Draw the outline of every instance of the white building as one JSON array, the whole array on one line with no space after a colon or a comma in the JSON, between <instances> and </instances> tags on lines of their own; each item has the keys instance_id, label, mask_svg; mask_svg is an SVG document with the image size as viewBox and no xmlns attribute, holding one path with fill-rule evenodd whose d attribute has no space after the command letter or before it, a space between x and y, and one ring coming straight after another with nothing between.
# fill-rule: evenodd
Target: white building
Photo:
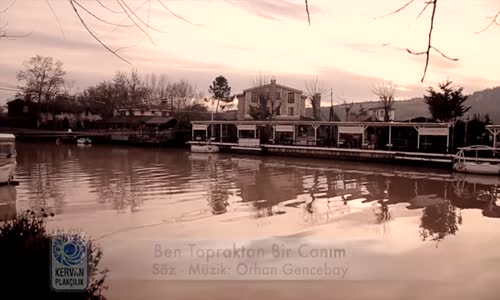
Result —
<instances>
[{"instance_id":1,"label":"white building","mask_svg":"<svg viewBox=\"0 0 500 300\"><path fill-rule=\"evenodd\" d=\"M268 100L268 104L269 111L273 111L273 119L300 119L306 115L305 103L307 98L301 90L277 84L275 79L271 79L270 83L264 85L246 89L240 94L236 95L238 102L238 120L253 119L250 113L252 107L257 107L259 104L259 98L263 93Z\"/></svg>"}]
</instances>

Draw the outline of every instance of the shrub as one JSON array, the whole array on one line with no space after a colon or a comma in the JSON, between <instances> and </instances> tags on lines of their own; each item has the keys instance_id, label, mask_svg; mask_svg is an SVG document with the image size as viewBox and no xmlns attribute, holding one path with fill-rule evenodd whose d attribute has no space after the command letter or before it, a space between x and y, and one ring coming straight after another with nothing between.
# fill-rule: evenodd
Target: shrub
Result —
<instances>
[{"instance_id":1,"label":"shrub","mask_svg":"<svg viewBox=\"0 0 500 300\"><path fill-rule=\"evenodd\" d=\"M108 270L98 270L98 264L102 256L102 250L88 242L88 267L89 281L87 290L82 292L61 292L53 291L50 287L50 270L51 244L52 234L46 231L46 222L49 217L53 217L53 214L48 215L43 209L39 212L27 211L10 220L0 221L0 291L5 295L13 295L17 299L90 299L95 300L106 299L101 293L106 287L104 283ZM83 239L82 233L75 233L72 237Z\"/></svg>"}]
</instances>

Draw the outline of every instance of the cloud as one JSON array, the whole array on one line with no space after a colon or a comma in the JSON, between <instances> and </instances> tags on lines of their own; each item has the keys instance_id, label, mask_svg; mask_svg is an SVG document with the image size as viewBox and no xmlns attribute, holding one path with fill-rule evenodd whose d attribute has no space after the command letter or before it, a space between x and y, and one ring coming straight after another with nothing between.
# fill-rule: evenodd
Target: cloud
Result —
<instances>
[{"instance_id":1,"label":"cloud","mask_svg":"<svg viewBox=\"0 0 500 300\"><path fill-rule=\"evenodd\" d=\"M286 0L222 0L234 6L238 6L246 10L263 18L274 20L279 20L283 18L298 19L302 19L306 20L305 2L293 2ZM318 7L309 5L311 12L317 13L321 11Z\"/></svg>"}]
</instances>

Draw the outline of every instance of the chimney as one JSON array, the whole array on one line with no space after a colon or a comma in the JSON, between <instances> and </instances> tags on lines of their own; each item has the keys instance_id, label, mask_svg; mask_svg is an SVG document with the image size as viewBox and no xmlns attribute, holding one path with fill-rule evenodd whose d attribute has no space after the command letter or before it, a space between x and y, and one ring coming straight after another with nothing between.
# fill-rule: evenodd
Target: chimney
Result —
<instances>
[{"instance_id":1,"label":"chimney","mask_svg":"<svg viewBox=\"0 0 500 300\"><path fill-rule=\"evenodd\" d=\"M270 99L274 104L274 102L276 99L276 80L274 76L271 79L270 89L269 90L270 95Z\"/></svg>"}]
</instances>

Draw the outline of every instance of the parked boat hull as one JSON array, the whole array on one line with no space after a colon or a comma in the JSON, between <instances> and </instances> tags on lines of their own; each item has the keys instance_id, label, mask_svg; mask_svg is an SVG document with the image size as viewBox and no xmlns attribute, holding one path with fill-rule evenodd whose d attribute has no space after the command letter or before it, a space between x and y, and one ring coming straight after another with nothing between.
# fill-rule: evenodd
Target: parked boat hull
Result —
<instances>
[{"instance_id":1,"label":"parked boat hull","mask_svg":"<svg viewBox=\"0 0 500 300\"><path fill-rule=\"evenodd\" d=\"M191 145L191 152L196 153L218 153L220 150L218 146L214 145Z\"/></svg>"},{"instance_id":2,"label":"parked boat hull","mask_svg":"<svg viewBox=\"0 0 500 300\"><path fill-rule=\"evenodd\" d=\"M15 161L13 162L0 165L0 184L9 182L14 179L13 178L16 166L16 162Z\"/></svg>"},{"instance_id":3,"label":"parked boat hull","mask_svg":"<svg viewBox=\"0 0 500 300\"><path fill-rule=\"evenodd\" d=\"M77 139L77 144L84 145L89 145L91 144L91 140L88 138L81 138Z\"/></svg>"},{"instance_id":4,"label":"parked boat hull","mask_svg":"<svg viewBox=\"0 0 500 300\"><path fill-rule=\"evenodd\" d=\"M462 162L458 162L453 165L453 170L458 172L482 175L496 175L500 176L500 165L498 165L487 163Z\"/></svg>"}]
</instances>

